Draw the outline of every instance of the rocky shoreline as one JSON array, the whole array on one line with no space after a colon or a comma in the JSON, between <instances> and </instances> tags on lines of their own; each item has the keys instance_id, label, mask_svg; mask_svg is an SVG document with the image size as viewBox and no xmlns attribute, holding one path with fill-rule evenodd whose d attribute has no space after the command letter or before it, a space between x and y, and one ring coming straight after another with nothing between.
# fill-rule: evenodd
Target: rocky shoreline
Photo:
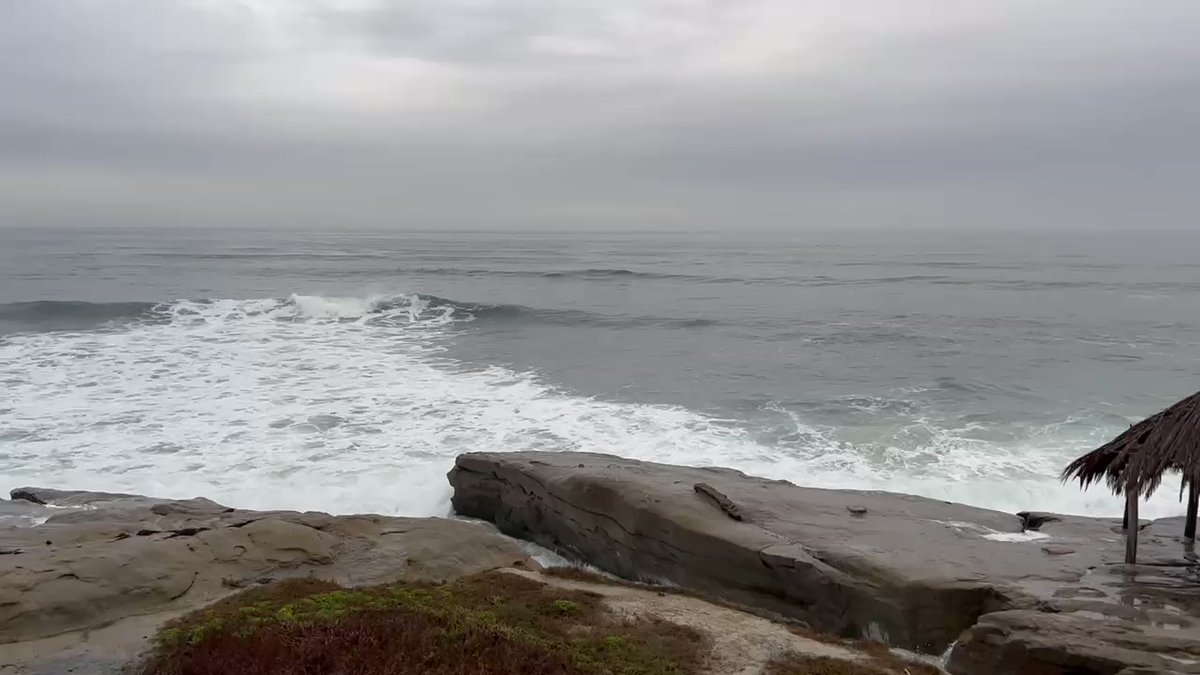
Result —
<instances>
[{"instance_id":1,"label":"rocky shoreline","mask_svg":"<svg viewBox=\"0 0 1200 675\"><path fill-rule=\"evenodd\" d=\"M236 510L204 499L170 500L130 495L21 488L0 504L0 674L123 673L163 622L244 588L310 574L347 586L450 580L492 569L537 570L530 542L627 579L674 585L729 606L847 638L870 638L907 650L942 656L948 673L959 674L1136 675L1150 673L1200 673L1200 566L1177 518L1143 524L1141 565L1122 566L1120 521L1029 513L1014 515L900 494L803 488L726 469L688 468L579 453L474 453L460 456L449 476L456 513L495 524L449 519ZM668 610L650 593L637 601L644 612ZM817 649L788 638L775 638L792 650ZM744 663L733 670L714 667L709 672L761 672Z\"/></svg>"},{"instance_id":2,"label":"rocky shoreline","mask_svg":"<svg viewBox=\"0 0 1200 675\"><path fill-rule=\"evenodd\" d=\"M1182 518L1143 523L1141 565L1124 566L1120 521L1038 513L1008 514L902 494L804 488L727 469L670 466L603 455L567 453L480 453L460 456L451 474L456 512L494 522L502 530L624 577L666 581L806 622L816 630L842 635L872 637L894 646L935 654L948 651L947 670L955 675L1200 673L1200 568L1192 544L1182 540Z\"/></svg>"},{"instance_id":3,"label":"rocky shoreline","mask_svg":"<svg viewBox=\"0 0 1200 675\"><path fill-rule=\"evenodd\" d=\"M322 513L244 511L223 506L206 499L168 500L132 495L22 488L12 491L13 501L0 501L0 522L10 522L0 533L0 674L119 673L143 650L155 625L245 587L311 574L352 587L400 580L441 581L514 564L531 565L527 548L481 524L458 520L375 516L332 516Z\"/></svg>"}]
</instances>

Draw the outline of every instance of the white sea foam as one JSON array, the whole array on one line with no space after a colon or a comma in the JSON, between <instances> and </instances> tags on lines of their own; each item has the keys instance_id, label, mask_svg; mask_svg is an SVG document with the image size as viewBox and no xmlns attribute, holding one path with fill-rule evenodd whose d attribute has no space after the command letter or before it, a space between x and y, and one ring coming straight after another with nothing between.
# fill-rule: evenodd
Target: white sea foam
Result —
<instances>
[{"instance_id":1,"label":"white sea foam","mask_svg":"<svg viewBox=\"0 0 1200 675\"><path fill-rule=\"evenodd\" d=\"M957 521L935 521L934 522L941 524L959 533L965 534L999 542L1022 543L1048 539L1050 535L1041 532L1030 530L1019 532L1001 532L976 523Z\"/></svg>"},{"instance_id":2,"label":"white sea foam","mask_svg":"<svg viewBox=\"0 0 1200 675\"><path fill-rule=\"evenodd\" d=\"M1010 511L1030 509L1111 515L1119 513L1120 503L1099 489L1084 494L1054 478L1065 457L1062 438L1035 448L989 444L916 418L910 424L929 441L912 448L890 448L875 458L794 416L796 442L774 447L756 442L749 430L681 408L602 401L562 393L531 374L503 368L468 369L444 355L445 325L471 316L416 296L353 298L294 296L288 300L177 302L159 308L166 319L111 332L27 334L0 341L0 480L6 486L30 484L184 497L201 495L242 507L434 515L448 512L449 488L444 477L457 453L475 450L574 450L611 453L672 463L728 466L805 485L897 490ZM1142 511L1148 518L1180 511L1167 484Z\"/></svg>"}]
</instances>

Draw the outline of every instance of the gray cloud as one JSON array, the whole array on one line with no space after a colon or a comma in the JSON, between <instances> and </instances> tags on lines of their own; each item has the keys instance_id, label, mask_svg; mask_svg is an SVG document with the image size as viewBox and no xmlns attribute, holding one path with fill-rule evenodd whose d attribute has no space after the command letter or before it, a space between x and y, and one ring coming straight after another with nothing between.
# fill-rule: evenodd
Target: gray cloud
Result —
<instances>
[{"instance_id":1,"label":"gray cloud","mask_svg":"<svg viewBox=\"0 0 1200 675\"><path fill-rule=\"evenodd\" d=\"M1140 7L1114 2L945 2L795 3L784 0L610 0L603 2L421 0L397 4L379 0L41 0L0 5L0 225L253 225L327 227L733 228L874 227L1194 228L1200 163L1200 6L1185 0Z\"/></svg>"}]
</instances>

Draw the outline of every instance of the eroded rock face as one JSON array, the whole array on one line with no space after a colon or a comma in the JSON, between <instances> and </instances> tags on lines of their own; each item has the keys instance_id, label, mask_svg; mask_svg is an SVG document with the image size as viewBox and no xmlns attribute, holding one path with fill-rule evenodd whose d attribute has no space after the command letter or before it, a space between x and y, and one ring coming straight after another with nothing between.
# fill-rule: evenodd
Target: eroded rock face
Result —
<instances>
[{"instance_id":1,"label":"eroded rock face","mask_svg":"<svg viewBox=\"0 0 1200 675\"><path fill-rule=\"evenodd\" d=\"M1114 616L1127 643L1163 644L1163 652L1131 646L1121 651L1120 669L1170 667L1182 672L1200 672L1200 662L1191 655L1200 642L1200 606L1194 590L1198 587L1174 522L1149 524L1142 532L1141 554L1146 569L1173 570L1174 577L1132 582L1122 564L1123 538L1118 521L1032 513L1020 516L901 494L803 488L726 469L680 467L581 453L474 453L460 456L450 476L458 513L491 520L504 532L532 540L627 578L658 578L803 620L823 632L874 637L902 647L938 655L963 635L950 665L955 673L1109 673L1095 661L1075 654L1071 643L1054 649L1049 641L1035 643L1036 630L1009 630L1001 641L994 625L980 621L980 617L1069 615L1083 625L1097 616ZM1168 611L1181 643L1161 643L1151 635L1156 612Z\"/></svg>"},{"instance_id":2,"label":"eroded rock face","mask_svg":"<svg viewBox=\"0 0 1200 675\"><path fill-rule=\"evenodd\" d=\"M230 509L205 499L174 501L126 495L55 491L25 488L13 493L30 499L7 502L1 513L14 513L26 520L46 520L36 527L0 526L0 643L15 642L97 627L124 617L202 604L238 588L276 578L313 573L346 584L372 584L400 579L441 580L527 561L527 554L517 543L481 525L462 521L371 516L331 516L323 513L259 512Z\"/></svg>"},{"instance_id":3,"label":"eroded rock face","mask_svg":"<svg viewBox=\"0 0 1200 675\"><path fill-rule=\"evenodd\" d=\"M963 637L955 647L950 663L951 672L1005 675L1066 675L1080 673L1103 675L1133 675L1137 673L1178 673L1197 672L1196 666L1200 664L1200 636L1154 625L1138 625L1118 618L1073 612L1059 613L1013 610L985 614Z\"/></svg>"}]
</instances>

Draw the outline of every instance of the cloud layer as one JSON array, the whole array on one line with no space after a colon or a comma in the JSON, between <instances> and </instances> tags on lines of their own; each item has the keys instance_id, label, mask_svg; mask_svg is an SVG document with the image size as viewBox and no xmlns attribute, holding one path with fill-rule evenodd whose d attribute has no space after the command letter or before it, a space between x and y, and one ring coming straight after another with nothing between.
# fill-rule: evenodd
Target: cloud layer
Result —
<instances>
[{"instance_id":1,"label":"cloud layer","mask_svg":"<svg viewBox=\"0 0 1200 675\"><path fill-rule=\"evenodd\" d=\"M759 229L927 227L1195 229L1200 164L1200 3L1168 0L1149 6L1093 0L983 2L780 0L405 0L9 0L0 8L0 226L287 226L333 228Z\"/></svg>"}]
</instances>

